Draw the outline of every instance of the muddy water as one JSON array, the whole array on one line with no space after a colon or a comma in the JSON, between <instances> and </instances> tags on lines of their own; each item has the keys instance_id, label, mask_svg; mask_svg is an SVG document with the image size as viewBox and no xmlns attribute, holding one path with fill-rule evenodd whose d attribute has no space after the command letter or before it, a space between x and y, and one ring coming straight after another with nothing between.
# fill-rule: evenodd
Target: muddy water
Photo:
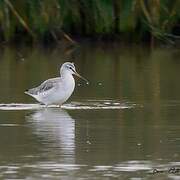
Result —
<instances>
[{"instance_id":1,"label":"muddy water","mask_svg":"<svg viewBox=\"0 0 180 180\"><path fill-rule=\"evenodd\" d=\"M100 44L84 44L75 48L62 47L56 48L2 47L0 53L0 166L0 178L5 179L108 179L180 179L180 85L179 81L180 69L180 51L176 49L159 48L152 50L140 47L126 47L112 44L108 45ZM77 85L73 95L61 108L54 106L47 108L37 102L23 93L25 89L35 86L44 80L58 75L59 65L67 60L74 61L79 72L90 81L89 86L77 79Z\"/></svg>"}]
</instances>

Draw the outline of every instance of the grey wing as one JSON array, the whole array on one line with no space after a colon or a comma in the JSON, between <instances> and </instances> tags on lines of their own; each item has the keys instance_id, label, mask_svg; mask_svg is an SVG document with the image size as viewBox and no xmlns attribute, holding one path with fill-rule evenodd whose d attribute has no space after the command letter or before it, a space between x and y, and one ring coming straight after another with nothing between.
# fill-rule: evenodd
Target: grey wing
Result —
<instances>
[{"instance_id":1,"label":"grey wing","mask_svg":"<svg viewBox=\"0 0 180 180\"><path fill-rule=\"evenodd\" d=\"M51 78L53 79L49 79L45 81L40 85L37 87L30 89L27 91L25 91L29 94L38 95L40 93L46 92L51 89L56 88L57 84L60 80L60 78Z\"/></svg>"}]
</instances>

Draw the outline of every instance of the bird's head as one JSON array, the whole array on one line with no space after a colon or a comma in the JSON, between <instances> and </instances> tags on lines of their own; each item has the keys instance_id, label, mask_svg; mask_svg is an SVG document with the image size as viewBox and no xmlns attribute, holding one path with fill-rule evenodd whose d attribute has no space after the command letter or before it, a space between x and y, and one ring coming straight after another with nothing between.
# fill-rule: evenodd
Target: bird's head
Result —
<instances>
[{"instance_id":1,"label":"bird's head","mask_svg":"<svg viewBox=\"0 0 180 180\"><path fill-rule=\"evenodd\" d=\"M70 62L66 62L61 66L60 70L60 74L62 75L68 73L72 74L70 75L75 75L84 80L88 83L88 81L83 77L79 74L77 72L75 68L75 67L74 63Z\"/></svg>"}]
</instances>

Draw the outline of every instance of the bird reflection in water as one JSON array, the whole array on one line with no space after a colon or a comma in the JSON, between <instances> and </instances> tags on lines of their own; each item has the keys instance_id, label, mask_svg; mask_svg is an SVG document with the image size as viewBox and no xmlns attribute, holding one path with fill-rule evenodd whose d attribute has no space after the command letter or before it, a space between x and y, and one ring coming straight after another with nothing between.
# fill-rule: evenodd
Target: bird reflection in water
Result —
<instances>
[{"instance_id":1,"label":"bird reflection in water","mask_svg":"<svg viewBox=\"0 0 180 180\"><path fill-rule=\"evenodd\" d=\"M44 108L46 109L41 109L36 111L28 117L28 120L31 124L32 129L33 133L34 134L40 138L40 141L39 146L45 146L45 150L44 150L47 154L47 156L51 156L57 157L57 155L65 160L66 164L69 160L71 161L67 163L73 163L72 160L74 161L75 145L75 122L73 118L64 110L57 108Z\"/></svg>"}]
</instances>

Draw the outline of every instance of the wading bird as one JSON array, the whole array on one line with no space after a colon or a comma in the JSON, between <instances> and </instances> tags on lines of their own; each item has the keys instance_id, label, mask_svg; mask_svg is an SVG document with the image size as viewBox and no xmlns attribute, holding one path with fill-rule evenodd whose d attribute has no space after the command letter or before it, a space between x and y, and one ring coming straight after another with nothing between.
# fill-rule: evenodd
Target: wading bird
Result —
<instances>
[{"instance_id":1,"label":"wading bird","mask_svg":"<svg viewBox=\"0 0 180 180\"><path fill-rule=\"evenodd\" d=\"M81 78L87 82L88 84L88 81L80 75L77 73L75 68L74 63L66 62L61 66L60 71L60 77L52 78L45 81L37 87L30 89L25 91L25 94L27 94L31 96L41 103L45 104L47 106L52 104L61 105L70 97L74 90L75 86L75 81L73 75L75 75Z\"/></svg>"}]
</instances>

